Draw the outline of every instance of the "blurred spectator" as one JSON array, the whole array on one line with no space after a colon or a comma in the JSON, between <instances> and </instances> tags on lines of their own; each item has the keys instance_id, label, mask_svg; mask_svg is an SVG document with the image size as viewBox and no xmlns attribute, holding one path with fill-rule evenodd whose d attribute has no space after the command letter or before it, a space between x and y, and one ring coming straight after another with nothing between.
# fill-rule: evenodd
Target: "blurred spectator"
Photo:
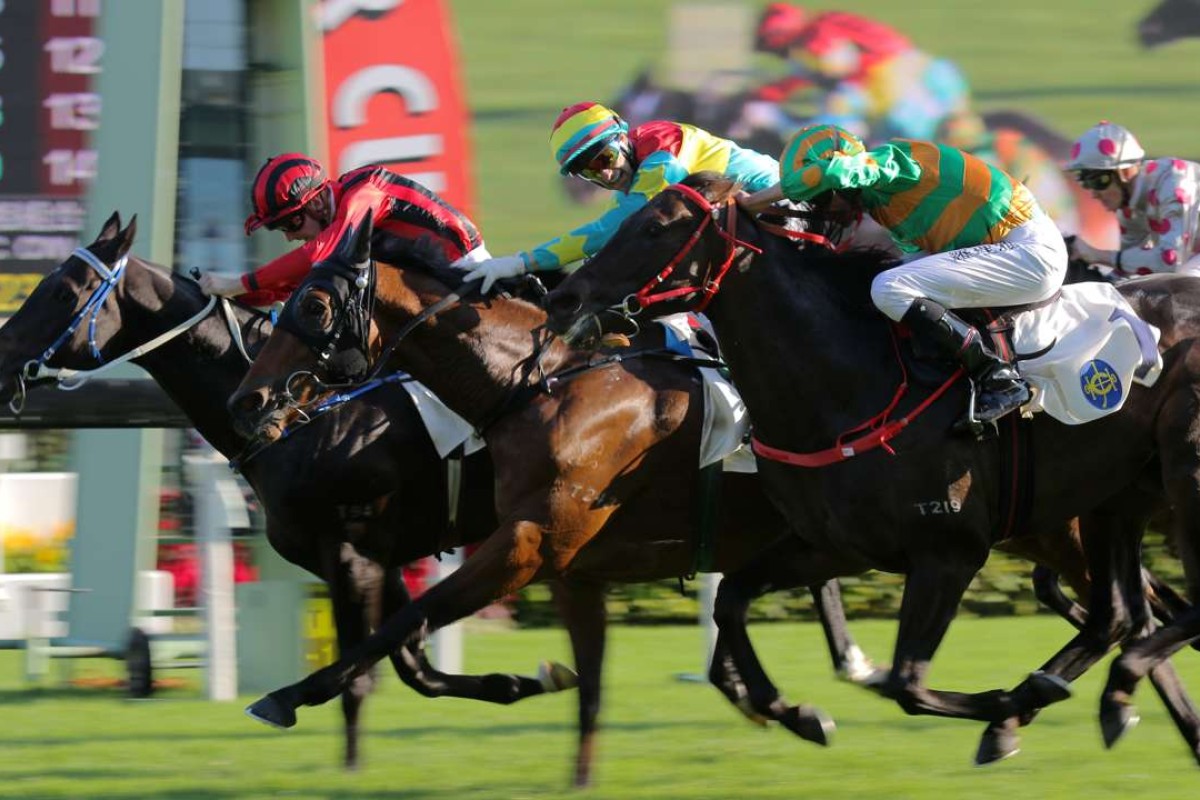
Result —
<instances>
[{"instance_id":1,"label":"blurred spectator","mask_svg":"<svg viewBox=\"0 0 1200 800\"><path fill-rule=\"evenodd\" d=\"M1079 233L1080 220L1070 180L1051 155L1022 132L1012 129L988 130L982 117L970 110L962 110L947 117L939 126L936 137L938 141L972 154L1012 175L1027 186L1064 235Z\"/></svg>"},{"instance_id":2,"label":"blurred spectator","mask_svg":"<svg viewBox=\"0 0 1200 800\"><path fill-rule=\"evenodd\" d=\"M893 138L932 139L942 118L967 107L969 88L964 78L951 62L933 57L917 49L907 37L888 26L865 17L836 10L811 14L796 6L774 2L766 7L756 31L755 49L788 59L793 74L759 89L758 102L748 106L744 117L747 128L771 126L778 130L798 127L798 121L791 120L781 106L800 90L815 88L820 94L817 116L804 122L836 124L873 142Z\"/></svg>"},{"instance_id":3,"label":"blurred spectator","mask_svg":"<svg viewBox=\"0 0 1200 800\"><path fill-rule=\"evenodd\" d=\"M1200 164L1176 158L1147 159L1144 149L1128 128L1103 120L1084 133L1073 145L1066 169L1075 173L1080 184L1108 210L1117 214L1121 242L1116 250L1099 249L1080 237L1073 243L1073 255L1090 263L1113 266L1118 275L1139 275L1157 272L1179 272L1200 273Z\"/></svg>"}]
</instances>

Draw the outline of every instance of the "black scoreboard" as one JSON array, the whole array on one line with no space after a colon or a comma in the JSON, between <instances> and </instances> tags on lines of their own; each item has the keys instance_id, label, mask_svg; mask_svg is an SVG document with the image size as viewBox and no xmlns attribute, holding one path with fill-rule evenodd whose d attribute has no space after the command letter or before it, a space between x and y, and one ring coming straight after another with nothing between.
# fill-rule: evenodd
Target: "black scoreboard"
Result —
<instances>
[{"instance_id":1,"label":"black scoreboard","mask_svg":"<svg viewBox=\"0 0 1200 800\"><path fill-rule=\"evenodd\" d=\"M13 312L45 273L57 266L78 245L85 216L84 201L88 184L96 174L96 152L89 146L90 133L99 126L101 102L94 83L101 68L104 46L94 31L102 0L0 0L0 315Z\"/></svg>"}]
</instances>

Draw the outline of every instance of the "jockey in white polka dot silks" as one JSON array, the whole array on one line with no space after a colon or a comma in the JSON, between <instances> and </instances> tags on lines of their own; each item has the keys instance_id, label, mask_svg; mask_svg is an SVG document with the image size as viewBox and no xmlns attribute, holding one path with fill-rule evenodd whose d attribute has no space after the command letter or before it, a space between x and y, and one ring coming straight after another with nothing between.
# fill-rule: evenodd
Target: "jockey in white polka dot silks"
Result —
<instances>
[{"instance_id":1,"label":"jockey in white polka dot silks","mask_svg":"<svg viewBox=\"0 0 1200 800\"><path fill-rule=\"evenodd\" d=\"M976 422L992 422L1031 400L1031 390L1014 367L992 352L978 330L949 309L1011 306L1045 301L1061 288L1067 269L1067 253L1061 234L1025 186L1006 172L956 148L927 141L894 139L867 151L857 136L827 123L798 130L781 155L781 182L741 201L754 212L783 197L810 204L832 218L851 218L863 212L887 229L909 260L876 276L871 287L872 302L890 319L904 322L912 332L964 366L978 390L974 411Z\"/></svg>"},{"instance_id":2,"label":"jockey in white polka dot silks","mask_svg":"<svg viewBox=\"0 0 1200 800\"><path fill-rule=\"evenodd\" d=\"M1077 180L1108 210L1116 212L1120 230L1120 241L1118 250L1101 249L1077 238L1073 244L1074 255L1091 263L1111 266L1122 276L1167 272L1200 273L1200 164L1176 158L1146 159L1144 150L1130 131L1122 126L1103 120L1087 131L1074 143L1066 169L1076 174Z\"/></svg>"}]
</instances>

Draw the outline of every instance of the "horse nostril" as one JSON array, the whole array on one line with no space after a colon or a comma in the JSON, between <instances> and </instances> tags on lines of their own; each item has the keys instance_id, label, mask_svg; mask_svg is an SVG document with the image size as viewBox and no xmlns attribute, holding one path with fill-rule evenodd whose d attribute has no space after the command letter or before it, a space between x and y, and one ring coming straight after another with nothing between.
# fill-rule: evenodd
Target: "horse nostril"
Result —
<instances>
[{"instance_id":1,"label":"horse nostril","mask_svg":"<svg viewBox=\"0 0 1200 800\"><path fill-rule=\"evenodd\" d=\"M248 416L262 412L266 404L266 392L262 389L245 391L231 397L227 405L229 412L236 416Z\"/></svg>"}]
</instances>

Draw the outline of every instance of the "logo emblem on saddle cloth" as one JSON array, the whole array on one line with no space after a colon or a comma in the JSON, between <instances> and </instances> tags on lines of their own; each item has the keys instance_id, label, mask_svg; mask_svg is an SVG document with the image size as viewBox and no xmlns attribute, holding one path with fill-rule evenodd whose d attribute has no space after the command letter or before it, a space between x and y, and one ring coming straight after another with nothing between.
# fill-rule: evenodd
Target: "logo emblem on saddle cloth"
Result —
<instances>
[{"instance_id":1,"label":"logo emblem on saddle cloth","mask_svg":"<svg viewBox=\"0 0 1200 800\"><path fill-rule=\"evenodd\" d=\"M1113 413L1122 407L1133 383L1152 387L1161 372L1162 362L1157 346L1161 331L1137 317L1123 296L1111 284L1095 282L1065 285L1058 301L1048 306L1019 313L1014 319L1011 337L1019 371L1036 391L1026 409L1033 412L1042 411L1067 424L1082 424Z\"/></svg>"}]
</instances>

